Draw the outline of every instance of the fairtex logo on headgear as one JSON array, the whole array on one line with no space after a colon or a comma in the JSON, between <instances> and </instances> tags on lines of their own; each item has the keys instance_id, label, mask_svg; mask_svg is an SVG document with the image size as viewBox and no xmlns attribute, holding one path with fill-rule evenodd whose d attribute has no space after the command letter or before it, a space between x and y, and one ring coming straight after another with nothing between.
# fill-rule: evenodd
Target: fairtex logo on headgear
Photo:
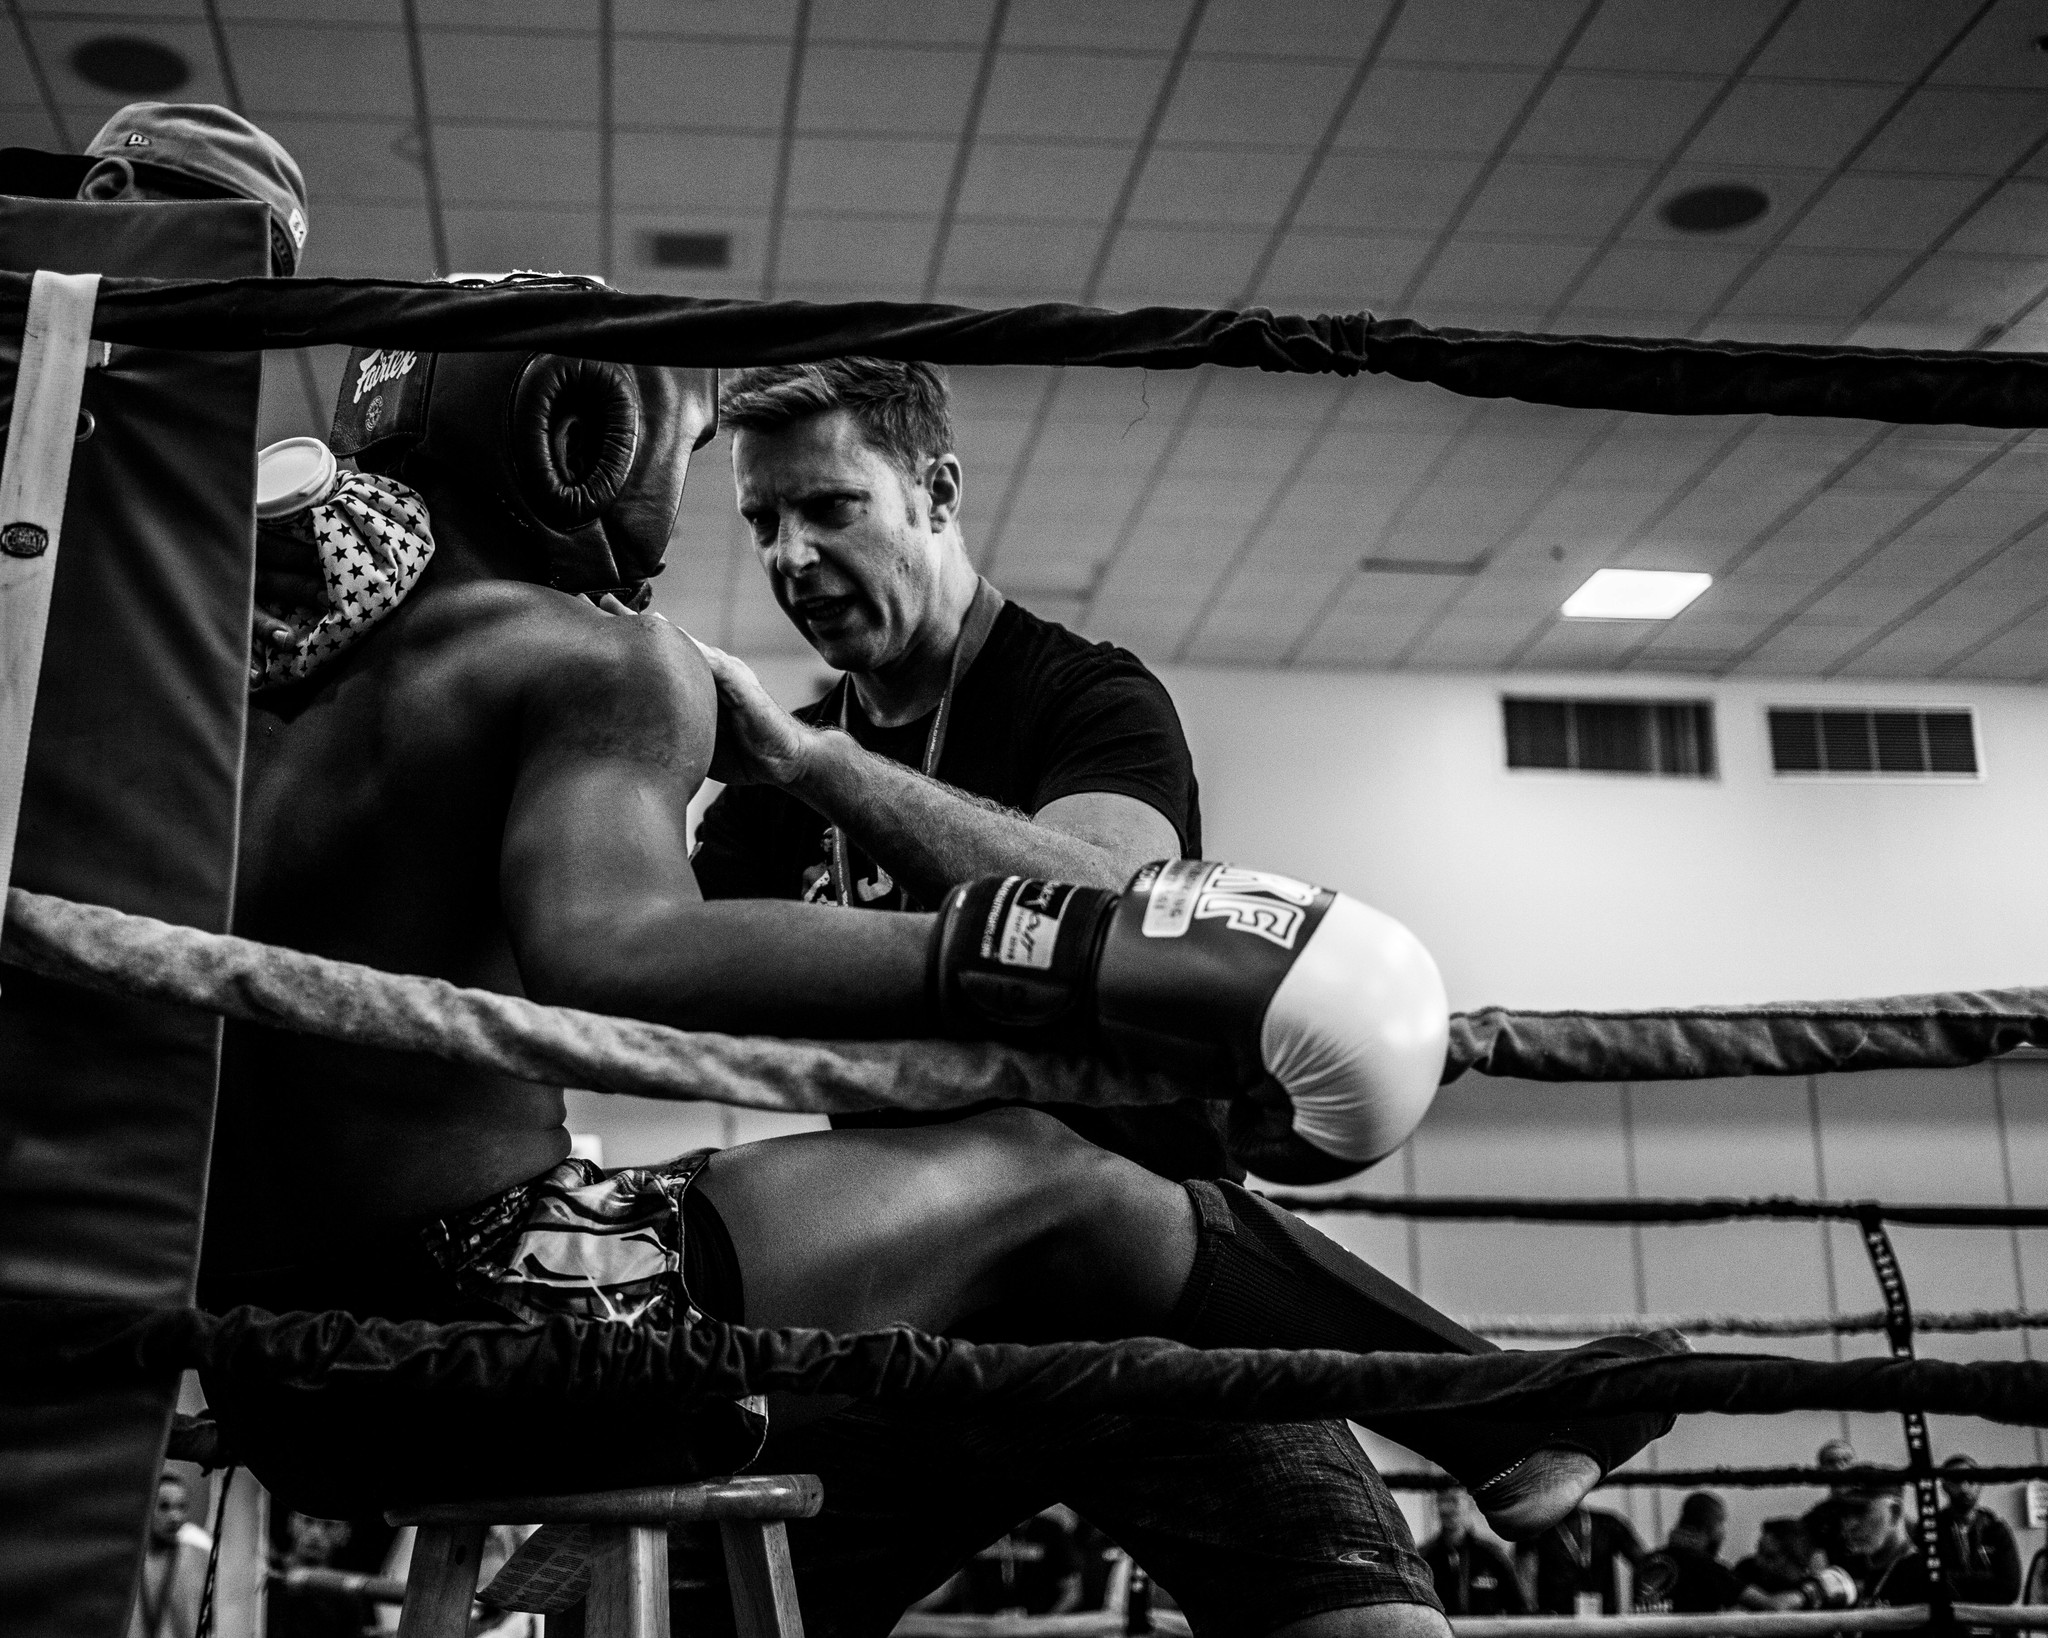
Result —
<instances>
[{"instance_id":1,"label":"fairtex logo on headgear","mask_svg":"<svg viewBox=\"0 0 2048 1638\"><path fill-rule=\"evenodd\" d=\"M360 403L365 394L383 383L400 378L410 373L418 359L418 354L412 351L376 349L370 352L359 361L357 379L350 402Z\"/></svg>"}]
</instances>

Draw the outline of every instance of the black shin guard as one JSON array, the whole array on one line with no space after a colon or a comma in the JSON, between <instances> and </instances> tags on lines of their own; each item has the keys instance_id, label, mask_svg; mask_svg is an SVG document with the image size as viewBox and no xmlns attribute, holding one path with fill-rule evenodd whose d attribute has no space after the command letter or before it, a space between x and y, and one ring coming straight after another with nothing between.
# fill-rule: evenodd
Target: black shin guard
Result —
<instances>
[{"instance_id":1,"label":"black shin guard","mask_svg":"<svg viewBox=\"0 0 2048 1638\"><path fill-rule=\"evenodd\" d=\"M1185 1184L1196 1209L1199 1241L1191 1274L1171 1322L1171 1336L1199 1347L1330 1348L1359 1353L1389 1351L1476 1354L1498 1351L1291 1214L1229 1182L1194 1181ZM1484 1421L1453 1413L1368 1417L1365 1425L1430 1459L1474 1491L1504 1473L1547 1439L1549 1424Z\"/></svg>"}]
</instances>

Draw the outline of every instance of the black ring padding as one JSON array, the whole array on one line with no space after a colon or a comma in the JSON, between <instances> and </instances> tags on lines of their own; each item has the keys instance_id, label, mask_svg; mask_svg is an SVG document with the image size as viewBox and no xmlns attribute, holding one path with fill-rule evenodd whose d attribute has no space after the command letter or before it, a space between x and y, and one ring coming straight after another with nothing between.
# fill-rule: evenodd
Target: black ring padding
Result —
<instances>
[{"instance_id":1,"label":"black ring padding","mask_svg":"<svg viewBox=\"0 0 2048 1638\"><path fill-rule=\"evenodd\" d=\"M809 361L856 354L964 365L1082 365L1178 369L1208 364L1316 374L1384 373L1478 397L1507 397L1572 408L1678 415L1760 414L2014 428L2048 425L2048 358L2026 353L1975 353L1439 329L1362 312L1316 316L1156 307L1117 312L1060 304L981 310L930 304L717 301L548 284L471 288L392 281L327 279L184 281L103 278L91 333L98 339L173 349L226 351L345 344L437 351L534 350L628 362L708 368ZM18 328L26 316L30 274L0 272L0 323Z\"/></svg>"},{"instance_id":2,"label":"black ring padding","mask_svg":"<svg viewBox=\"0 0 2048 1638\"><path fill-rule=\"evenodd\" d=\"M571 532L604 516L630 481L640 441L640 403L630 371L614 363L544 354L529 360L514 387L509 414L513 466L528 504L545 525Z\"/></svg>"},{"instance_id":3,"label":"black ring padding","mask_svg":"<svg viewBox=\"0 0 2048 1638\"><path fill-rule=\"evenodd\" d=\"M1405 1196L1352 1192L1306 1195L1274 1192L1264 1196L1274 1206L1299 1213L1350 1213L1421 1220L1577 1223L1691 1224L1743 1220L1831 1221L1967 1228L2048 1228L2048 1207L1951 1204L1899 1204L1873 1200L1837 1201L1784 1197L1673 1199L1564 1198L1456 1196Z\"/></svg>"}]
</instances>

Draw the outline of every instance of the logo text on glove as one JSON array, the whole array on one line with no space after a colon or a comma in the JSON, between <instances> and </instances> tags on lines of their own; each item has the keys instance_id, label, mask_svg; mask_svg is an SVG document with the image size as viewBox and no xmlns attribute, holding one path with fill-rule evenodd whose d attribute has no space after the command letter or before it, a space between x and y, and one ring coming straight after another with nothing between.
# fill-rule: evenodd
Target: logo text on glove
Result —
<instances>
[{"instance_id":1,"label":"logo text on glove","mask_svg":"<svg viewBox=\"0 0 2048 1638\"><path fill-rule=\"evenodd\" d=\"M1245 868L1194 861L1173 861L1160 870L1153 883L1142 927L1143 936L1155 938L1183 937L1195 920L1222 920L1229 929L1258 936L1285 950L1291 950L1321 889L1293 878Z\"/></svg>"}]
</instances>

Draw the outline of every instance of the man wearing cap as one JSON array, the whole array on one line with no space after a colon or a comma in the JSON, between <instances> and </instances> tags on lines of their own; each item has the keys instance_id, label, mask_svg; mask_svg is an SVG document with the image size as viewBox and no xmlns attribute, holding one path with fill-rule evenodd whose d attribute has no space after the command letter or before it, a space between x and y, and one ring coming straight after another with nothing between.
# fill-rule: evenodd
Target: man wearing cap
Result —
<instances>
[{"instance_id":1,"label":"man wearing cap","mask_svg":"<svg viewBox=\"0 0 2048 1638\"><path fill-rule=\"evenodd\" d=\"M308 229L306 185L298 165L280 143L239 114L218 105L145 102L125 106L109 120L77 156L24 148L0 149L0 194L107 202L133 200L250 199L269 209L272 273L283 278L296 273Z\"/></svg>"},{"instance_id":2,"label":"man wearing cap","mask_svg":"<svg viewBox=\"0 0 2048 1638\"><path fill-rule=\"evenodd\" d=\"M1948 1502L1937 1514L1940 1548L1954 1598L1965 1603L2008 1604L2014 1601L2020 1589L2021 1569L2016 1543L2011 1528L1993 1512L1979 1505L1983 1487L1976 1477L1977 1462L1961 1452L1943 1461L1941 1483Z\"/></svg>"}]
</instances>

